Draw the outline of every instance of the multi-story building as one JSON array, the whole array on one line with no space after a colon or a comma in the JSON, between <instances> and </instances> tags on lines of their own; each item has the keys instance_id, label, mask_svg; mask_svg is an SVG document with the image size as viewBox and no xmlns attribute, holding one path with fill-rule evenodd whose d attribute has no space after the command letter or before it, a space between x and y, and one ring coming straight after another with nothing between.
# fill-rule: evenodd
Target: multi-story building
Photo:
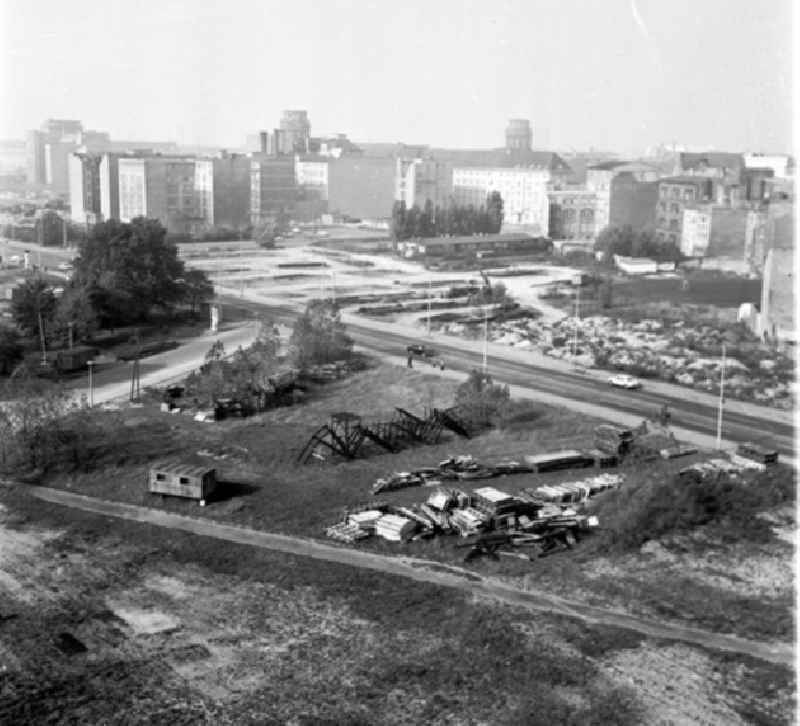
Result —
<instances>
[{"instance_id":1,"label":"multi-story building","mask_svg":"<svg viewBox=\"0 0 800 726\"><path fill-rule=\"evenodd\" d=\"M303 110L284 110L280 123L279 146L276 151L282 154L309 153L310 123L307 112Z\"/></svg>"},{"instance_id":2,"label":"multi-story building","mask_svg":"<svg viewBox=\"0 0 800 726\"><path fill-rule=\"evenodd\" d=\"M396 159L395 190L395 200L405 202L408 209L416 205L423 209L428 199L434 207L445 207L453 193L453 168L451 164L428 158L414 158L400 157Z\"/></svg>"},{"instance_id":3,"label":"multi-story building","mask_svg":"<svg viewBox=\"0 0 800 726\"><path fill-rule=\"evenodd\" d=\"M656 211L656 237L658 241L673 244L680 245L682 237L683 213L685 207L689 206L693 207L700 203L711 203L714 198L714 184L711 178L699 176L688 176L684 177L671 177L660 180L658 185L659 193L658 203Z\"/></svg>"},{"instance_id":4,"label":"multi-story building","mask_svg":"<svg viewBox=\"0 0 800 726\"><path fill-rule=\"evenodd\" d=\"M504 204L504 224L525 227L526 231L536 236L547 236L549 225L549 210L548 187L550 176L548 169L495 167L457 167L453 167L453 193L456 203L462 205L473 205L478 208L486 204L488 195L493 192L499 192Z\"/></svg>"},{"instance_id":5,"label":"multi-story building","mask_svg":"<svg viewBox=\"0 0 800 726\"><path fill-rule=\"evenodd\" d=\"M678 166L675 176L693 176L712 177L726 180L729 183L739 183L741 172L745 165L743 155L736 153L708 151L710 152L680 152L678 159Z\"/></svg>"},{"instance_id":6,"label":"multi-story building","mask_svg":"<svg viewBox=\"0 0 800 726\"><path fill-rule=\"evenodd\" d=\"M704 257L708 248L710 234L712 213L710 205L701 205L694 207L687 207L683 209L683 218L681 227L680 248L681 253L689 257Z\"/></svg>"},{"instance_id":7,"label":"multi-story building","mask_svg":"<svg viewBox=\"0 0 800 726\"><path fill-rule=\"evenodd\" d=\"M102 214L101 197L100 167L103 155L86 152L76 152L69 157L69 194L71 219L75 222L81 224L92 224L100 220Z\"/></svg>"},{"instance_id":8,"label":"multi-story building","mask_svg":"<svg viewBox=\"0 0 800 726\"><path fill-rule=\"evenodd\" d=\"M299 191L296 180L295 163L295 156L273 156L255 154L251 156L250 171L250 219L253 226L272 221L280 214L293 214L299 199Z\"/></svg>"},{"instance_id":9,"label":"multi-story building","mask_svg":"<svg viewBox=\"0 0 800 726\"><path fill-rule=\"evenodd\" d=\"M746 153L743 158L745 168L769 169L773 172L773 176L779 178L788 178L792 176L794 163L792 157L788 155L751 153Z\"/></svg>"},{"instance_id":10,"label":"multi-story building","mask_svg":"<svg viewBox=\"0 0 800 726\"><path fill-rule=\"evenodd\" d=\"M126 223L139 216L158 219L170 234L181 235L196 234L207 225L200 212L195 187L195 164L193 159L178 157L125 157L118 159L119 181L119 219Z\"/></svg>"},{"instance_id":11,"label":"multi-story building","mask_svg":"<svg viewBox=\"0 0 800 726\"><path fill-rule=\"evenodd\" d=\"M505 145L507 149L531 151L532 146L533 133L530 121L526 119L510 119L505 132Z\"/></svg>"},{"instance_id":12,"label":"multi-story building","mask_svg":"<svg viewBox=\"0 0 800 726\"><path fill-rule=\"evenodd\" d=\"M628 226L637 231L654 228L656 219L656 209L658 201L658 181L640 181L632 172L621 172L612 177L610 185L609 210L608 225L614 227L621 227Z\"/></svg>"},{"instance_id":13,"label":"multi-story building","mask_svg":"<svg viewBox=\"0 0 800 726\"><path fill-rule=\"evenodd\" d=\"M312 191L318 195L320 199L328 201L328 173L329 161L328 157L317 155L297 155L295 167L296 175L296 182L299 187Z\"/></svg>"},{"instance_id":14,"label":"multi-story building","mask_svg":"<svg viewBox=\"0 0 800 726\"><path fill-rule=\"evenodd\" d=\"M372 220L385 220L390 218L395 198L395 185L396 159L388 156L371 157L354 155L330 160L328 171L328 209L330 213L354 218Z\"/></svg>"},{"instance_id":15,"label":"multi-story building","mask_svg":"<svg viewBox=\"0 0 800 726\"><path fill-rule=\"evenodd\" d=\"M194 184L198 216L207 228L216 227L241 230L250 225L250 208L251 161L247 156L223 152L217 157L194 159Z\"/></svg>"},{"instance_id":16,"label":"multi-story building","mask_svg":"<svg viewBox=\"0 0 800 726\"><path fill-rule=\"evenodd\" d=\"M767 252L763 274L760 312L758 317L759 333L766 339L789 340L797 342L796 317L796 303L794 279L795 249L793 245L786 247L774 247Z\"/></svg>"},{"instance_id":17,"label":"multi-story building","mask_svg":"<svg viewBox=\"0 0 800 726\"><path fill-rule=\"evenodd\" d=\"M571 240L592 239L597 236L596 221L596 215L597 195L591 191L579 189L569 190L551 190L548 195L549 199L549 237L555 240Z\"/></svg>"},{"instance_id":18,"label":"multi-story building","mask_svg":"<svg viewBox=\"0 0 800 726\"><path fill-rule=\"evenodd\" d=\"M636 182L655 182L659 176L659 170L654 166L640 162L618 161L607 161L587 167L586 172L586 189L595 193L597 197L596 216L596 229L598 234L610 224L611 208L611 192L613 179L621 174L629 174Z\"/></svg>"}]
</instances>

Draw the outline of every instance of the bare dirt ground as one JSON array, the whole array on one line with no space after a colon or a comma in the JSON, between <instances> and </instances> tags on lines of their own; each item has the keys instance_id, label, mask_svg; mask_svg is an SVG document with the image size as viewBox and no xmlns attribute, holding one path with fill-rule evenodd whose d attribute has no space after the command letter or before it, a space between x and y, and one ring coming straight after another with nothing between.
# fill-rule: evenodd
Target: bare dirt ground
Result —
<instances>
[{"instance_id":1,"label":"bare dirt ground","mask_svg":"<svg viewBox=\"0 0 800 726\"><path fill-rule=\"evenodd\" d=\"M453 590L340 567L234 545L224 547L206 538L86 514L31 500L23 487L0 488L0 572L5 586L0 589L0 723L284 723L491 724L790 723L793 685L789 669L739 657L722 656L687 646L650 641L616 629L584 626L574 621L474 601Z\"/></svg>"}]
</instances>

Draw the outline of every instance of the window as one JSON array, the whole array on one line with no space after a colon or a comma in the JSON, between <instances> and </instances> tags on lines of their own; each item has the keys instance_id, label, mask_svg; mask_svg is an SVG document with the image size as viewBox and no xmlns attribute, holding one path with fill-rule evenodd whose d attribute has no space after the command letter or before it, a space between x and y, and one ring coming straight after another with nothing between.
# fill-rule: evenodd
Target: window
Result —
<instances>
[{"instance_id":1,"label":"window","mask_svg":"<svg viewBox=\"0 0 800 726\"><path fill-rule=\"evenodd\" d=\"M670 209L671 213L675 214L679 214L680 212L680 206L676 203L671 203L670 205Z\"/></svg>"},{"instance_id":2,"label":"window","mask_svg":"<svg viewBox=\"0 0 800 726\"><path fill-rule=\"evenodd\" d=\"M161 473L157 473L156 476L156 480L159 481L164 481L167 479L166 478L165 474Z\"/></svg>"},{"instance_id":3,"label":"window","mask_svg":"<svg viewBox=\"0 0 800 726\"><path fill-rule=\"evenodd\" d=\"M179 477L179 483L182 484L189 484L190 482L189 478L184 476L180 476L182 477Z\"/></svg>"}]
</instances>

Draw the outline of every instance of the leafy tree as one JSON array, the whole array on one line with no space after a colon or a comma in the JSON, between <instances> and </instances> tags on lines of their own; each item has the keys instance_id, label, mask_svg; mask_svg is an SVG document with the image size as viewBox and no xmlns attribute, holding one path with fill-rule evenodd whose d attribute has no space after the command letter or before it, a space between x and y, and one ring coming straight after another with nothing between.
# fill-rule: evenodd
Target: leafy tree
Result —
<instances>
[{"instance_id":1,"label":"leafy tree","mask_svg":"<svg viewBox=\"0 0 800 726\"><path fill-rule=\"evenodd\" d=\"M65 346L69 340L71 326L73 342L87 339L98 329L99 325L88 291L84 287L70 285L57 302L52 323L52 334Z\"/></svg>"},{"instance_id":2,"label":"leafy tree","mask_svg":"<svg viewBox=\"0 0 800 726\"><path fill-rule=\"evenodd\" d=\"M0 374L7 374L11 372L18 361L22 359L23 349L18 331L14 328L8 327L2 327L0 330Z\"/></svg>"},{"instance_id":3,"label":"leafy tree","mask_svg":"<svg viewBox=\"0 0 800 726\"><path fill-rule=\"evenodd\" d=\"M487 197L486 206L489 223L489 232L494 233L499 233L502 227L504 216L504 203L499 192L493 191Z\"/></svg>"},{"instance_id":4,"label":"leafy tree","mask_svg":"<svg viewBox=\"0 0 800 726\"><path fill-rule=\"evenodd\" d=\"M186 271L183 277L184 298L191 306L192 313L196 312L197 307L201 302L205 302L214 295L214 287L205 272L198 269L193 268Z\"/></svg>"},{"instance_id":5,"label":"leafy tree","mask_svg":"<svg viewBox=\"0 0 800 726\"><path fill-rule=\"evenodd\" d=\"M26 335L37 335L39 331L39 318L40 314L43 323L50 323L56 308L56 299L48 283L41 278L37 277L26 281L14 290L12 301L12 314L15 322Z\"/></svg>"},{"instance_id":6,"label":"leafy tree","mask_svg":"<svg viewBox=\"0 0 800 726\"><path fill-rule=\"evenodd\" d=\"M177 247L166 240L166 231L159 221L139 217L128 224L112 220L93 226L85 243L80 245L73 278L73 284L86 290L101 323L115 325L145 320L154 306L168 311L186 296L186 288L178 281L185 276L184 264L178 257Z\"/></svg>"},{"instance_id":7,"label":"leafy tree","mask_svg":"<svg viewBox=\"0 0 800 726\"><path fill-rule=\"evenodd\" d=\"M406 239L405 234L406 224L405 220L406 216L406 206L405 201L395 201L392 211L392 216L391 229L392 237L396 240L401 240Z\"/></svg>"},{"instance_id":8,"label":"leafy tree","mask_svg":"<svg viewBox=\"0 0 800 726\"><path fill-rule=\"evenodd\" d=\"M457 388L455 396L455 402L464 417L475 423L487 424L500 414L510 401L510 392L508 386L504 386L494 383L491 375L473 369L469 375L468 379Z\"/></svg>"},{"instance_id":9,"label":"leafy tree","mask_svg":"<svg viewBox=\"0 0 800 726\"><path fill-rule=\"evenodd\" d=\"M63 244L63 228L64 222L59 214L47 208L36 220L36 240L42 244L54 246Z\"/></svg>"},{"instance_id":10,"label":"leafy tree","mask_svg":"<svg viewBox=\"0 0 800 726\"><path fill-rule=\"evenodd\" d=\"M432 237L436 236L436 231L434 221L434 209L432 201L428 198L426 200L421 218L422 222L422 234L419 236L426 237Z\"/></svg>"},{"instance_id":11,"label":"leafy tree","mask_svg":"<svg viewBox=\"0 0 800 726\"><path fill-rule=\"evenodd\" d=\"M349 357L352 352L353 341L346 333L344 325L341 321L338 305L329 301L313 300L307 304L304 314L295 321L290 341L290 346L294 362L300 369L315 364L331 362Z\"/></svg>"}]
</instances>

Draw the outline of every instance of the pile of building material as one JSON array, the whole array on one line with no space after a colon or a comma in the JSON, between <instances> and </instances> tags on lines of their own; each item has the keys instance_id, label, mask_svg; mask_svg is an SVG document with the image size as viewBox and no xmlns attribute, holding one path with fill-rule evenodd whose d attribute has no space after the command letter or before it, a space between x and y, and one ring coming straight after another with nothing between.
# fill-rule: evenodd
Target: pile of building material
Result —
<instances>
[{"instance_id":1,"label":"pile of building material","mask_svg":"<svg viewBox=\"0 0 800 726\"><path fill-rule=\"evenodd\" d=\"M394 541L401 542L409 540L417 530L418 523L411 519L393 514L384 514L375 523L374 527L376 535L390 541Z\"/></svg>"},{"instance_id":2,"label":"pile of building material","mask_svg":"<svg viewBox=\"0 0 800 726\"><path fill-rule=\"evenodd\" d=\"M346 522L342 522L331 526L326 529L326 535L331 538L351 545L357 541L370 537L370 533L362 529L359 525Z\"/></svg>"},{"instance_id":3,"label":"pile of building material","mask_svg":"<svg viewBox=\"0 0 800 726\"><path fill-rule=\"evenodd\" d=\"M523 490L523 493L533 501L560 503L583 503L590 497L608 489L619 486L624 480L624 475L604 473L596 476L577 481L542 486Z\"/></svg>"},{"instance_id":4,"label":"pile of building material","mask_svg":"<svg viewBox=\"0 0 800 726\"><path fill-rule=\"evenodd\" d=\"M587 453L576 450L564 450L557 452L527 456L524 457L526 463L537 473L541 473L574 468L583 468L590 467L595 465L595 458Z\"/></svg>"}]
</instances>

